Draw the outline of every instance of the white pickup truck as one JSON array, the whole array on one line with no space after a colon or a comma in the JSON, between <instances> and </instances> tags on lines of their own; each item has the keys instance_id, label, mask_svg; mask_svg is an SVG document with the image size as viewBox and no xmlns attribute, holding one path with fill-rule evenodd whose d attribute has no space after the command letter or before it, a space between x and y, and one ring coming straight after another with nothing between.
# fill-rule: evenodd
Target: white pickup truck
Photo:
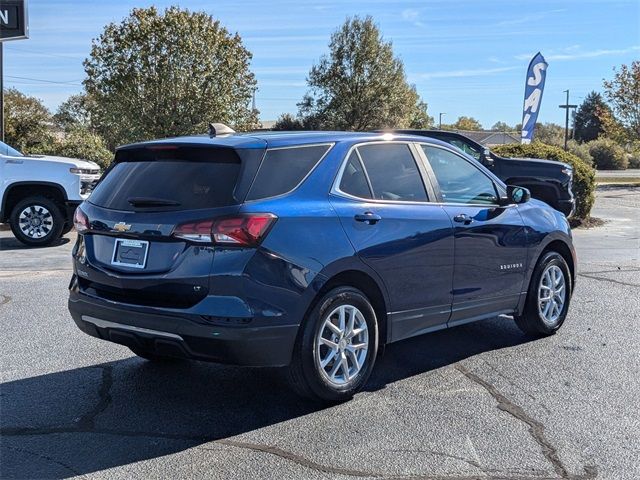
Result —
<instances>
[{"instance_id":1,"label":"white pickup truck","mask_svg":"<svg viewBox=\"0 0 640 480\"><path fill-rule=\"evenodd\" d=\"M0 223L8 223L15 237L24 244L35 246L46 246L56 241L73 228L73 216L75 208L88 197L100 176L100 168L95 162L62 157L34 155L27 156L0 141Z\"/></svg>"}]
</instances>

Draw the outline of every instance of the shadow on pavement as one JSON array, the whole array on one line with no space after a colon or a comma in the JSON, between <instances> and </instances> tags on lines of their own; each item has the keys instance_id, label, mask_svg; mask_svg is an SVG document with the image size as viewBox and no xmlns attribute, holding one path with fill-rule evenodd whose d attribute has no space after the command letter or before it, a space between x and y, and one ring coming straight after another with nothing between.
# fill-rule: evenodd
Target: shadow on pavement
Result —
<instances>
[{"instance_id":1,"label":"shadow on pavement","mask_svg":"<svg viewBox=\"0 0 640 480\"><path fill-rule=\"evenodd\" d=\"M4 238L0 238L0 251L19 250L30 250L51 248L59 246L64 245L70 242L70 238L63 237L49 245L45 246L29 246L22 243L13 237Z\"/></svg>"},{"instance_id":2,"label":"shadow on pavement","mask_svg":"<svg viewBox=\"0 0 640 480\"><path fill-rule=\"evenodd\" d=\"M278 370L241 368L194 362L186 362L158 365L133 357L127 359L8 382L0 385L2 450L2 478L65 478L172 454L212 441L221 440L316 412L328 407L305 401L291 393ZM379 358L366 390L372 392L383 389L387 384L442 367L486 351L510 347L527 341L510 319L501 318L481 323L463 326L404 341L387 347L385 355Z\"/></svg>"}]
</instances>

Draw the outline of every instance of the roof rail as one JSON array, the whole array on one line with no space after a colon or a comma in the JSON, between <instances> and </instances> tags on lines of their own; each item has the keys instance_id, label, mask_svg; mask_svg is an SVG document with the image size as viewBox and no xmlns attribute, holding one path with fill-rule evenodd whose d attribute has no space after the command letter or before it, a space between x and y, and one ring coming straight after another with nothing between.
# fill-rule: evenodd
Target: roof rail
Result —
<instances>
[{"instance_id":1,"label":"roof rail","mask_svg":"<svg viewBox=\"0 0 640 480\"><path fill-rule=\"evenodd\" d=\"M209 123L208 132L210 137L214 137L222 135L228 135L236 133L233 129L222 123Z\"/></svg>"}]
</instances>

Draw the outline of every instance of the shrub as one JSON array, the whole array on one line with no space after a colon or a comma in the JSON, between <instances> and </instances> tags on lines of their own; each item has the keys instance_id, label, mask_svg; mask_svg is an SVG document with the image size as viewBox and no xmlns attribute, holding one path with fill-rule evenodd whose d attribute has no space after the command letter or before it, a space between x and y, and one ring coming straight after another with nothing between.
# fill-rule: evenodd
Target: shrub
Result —
<instances>
[{"instance_id":1,"label":"shrub","mask_svg":"<svg viewBox=\"0 0 640 480\"><path fill-rule=\"evenodd\" d=\"M585 143L579 143L574 140L570 140L568 143L568 148L569 152L579 157L586 163L593 166L593 160L589 151L589 146Z\"/></svg>"},{"instance_id":2,"label":"shrub","mask_svg":"<svg viewBox=\"0 0 640 480\"><path fill-rule=\"evenodd\" d=\"M597 169L601 169L622 170L628 168L628 160L623 148L612 140L605 138L601 138L588 143L590 154Z\"/></svg>"},{"instance_id":3,"label":"shrub","mask_svg":"<svg viewBox=\"0 0 640 480\"><path fill-rule=\"evenodd\" d=\"M511 144L498 146L494 150L497 154L509 157L521 157L538 158L559 161L572 165L574 171L573 186L573 193L576 200L576 209L573 217L581 220L585 220L589 218L591 209L595 200L595 171L591 165L572 153L565 152L562 148L545 144L538 142L534 142L530 144Z\"/></svg>"},{"instance_id":4,"label":"shrub","mask_svg":"<svg viewBox=\"0 0 640 480\"><path fill-rule=\"evenodd\" d=\"M114 155L106 147L103 139L98 135L82 127L78 127L71 130L65 134L63 138L59 139L57 138L50 142L40 145L36 148L30 149L29 153L35 153L60 156L74 158L96 162L103 170L109 165Z\"/></svg>"},{"instance_id":5,"label":"shrub","mask_svg":"<svg viewBox=\"0 0 640 480\"><path fill-rule=\"evenodd\" d=\"M635 169L640 169L640 151L636 151L635 153L628 154L628 168Z\"/></svg>"},{"instance_id":6,"label":"shrub","mask_svg":"<svg viewBox=\"0 0 640 480\"><path fill-rule=\"evenodd\" d=\"M638 140L633 142L627 146L628 168L636 169L640 169L640 140Z\"/></svg>"}]
</instances>

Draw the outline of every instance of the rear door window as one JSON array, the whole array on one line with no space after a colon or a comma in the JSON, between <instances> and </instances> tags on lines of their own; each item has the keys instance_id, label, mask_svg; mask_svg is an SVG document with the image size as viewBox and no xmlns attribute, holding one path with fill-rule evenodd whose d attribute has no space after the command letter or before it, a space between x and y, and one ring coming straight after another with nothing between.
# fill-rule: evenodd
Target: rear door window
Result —
<instances>
[{"instance_id":1,"label":"rear door window","mask_svg":"<svg viewBox=\"0 0 640 480\"><path fill-rule=\"evenodd\" d=\"M343 171L341 181L339 187L340 191L361 198L369 199L373 198L368 181L357 152L354 150L351 154Z\"/></svg>"},{"instance_id":2,"label":"rear door window","mask_svg":"<svg viewBox=\"0 0 640 480\"><path fill-rule=\"evenodd\" d=\"M358 149L373 191L374 198L381 200L406 201L427 201L428 199L425 187L415 160L408 144L376 144L359 146Z\"/></svg>"},{"instance_id":3,"label":"rear door window","mask_svg":"<svg viewBox=\"0 0 640 480\"><path fill-rule=\"evenodd\" d=\"M155 160L150 152L127 152L125 161L120 161L113 165L91 194L89 201L98 206L110 209L127 211L150 210L185 210L221 207L239 203L234 197L234 190L240 173L241 161L233 149L200 149L196 155L173 154L169 151L164 151Z\"/></svg>"},{"instance_id":4,"label":"rear door window","mask_svg":"<svg viewBox=\"0 0 640 480\"><path fill-rule=\"evenodd\" d=\"M253 200L277 196L287 193L296 188L313 169L332 146L324 143L323 145L315 145L270 149L266 153L247 196L247 200Z\"/></svg>"}]
</instances>

